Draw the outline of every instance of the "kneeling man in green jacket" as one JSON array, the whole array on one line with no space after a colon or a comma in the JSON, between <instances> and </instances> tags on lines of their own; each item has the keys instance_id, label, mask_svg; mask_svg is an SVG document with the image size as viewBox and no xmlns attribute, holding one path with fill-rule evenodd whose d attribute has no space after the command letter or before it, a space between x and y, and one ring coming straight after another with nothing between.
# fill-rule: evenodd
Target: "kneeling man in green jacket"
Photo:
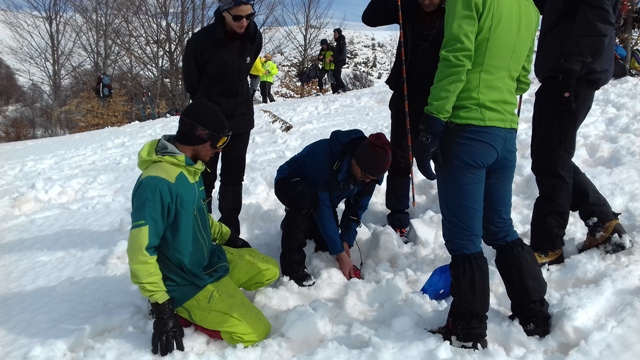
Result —
<instances>
[{"instance_id":1,"label":"kneeling man in green jacket","mask_svg":"<svg viewBox=\"0 0 640 360\"><path fill-rule=\"evenodd\" d=\"M240 289L253 291L271 284L279 277L278 264L274 259L260 253L235 234L225 225L214 220L207 211L205 194L201 174L206 169L204 163L227 144L231 136L225 118L216 106L204 100L196 100L186 107L180 117L176 135L165 135L144 145L138 156L138 165L142 172L135 185L132 195L132 226L130 231L127 252L129 260L131 280L150 301L154 320L152 340L152 352L164 356L176 349L183 351L183 327L194 325L197 329L214 338L220 338L232 344L254 345L268 336L271 326L261 311L250 302Z\"/></svg>"}]
</instances>

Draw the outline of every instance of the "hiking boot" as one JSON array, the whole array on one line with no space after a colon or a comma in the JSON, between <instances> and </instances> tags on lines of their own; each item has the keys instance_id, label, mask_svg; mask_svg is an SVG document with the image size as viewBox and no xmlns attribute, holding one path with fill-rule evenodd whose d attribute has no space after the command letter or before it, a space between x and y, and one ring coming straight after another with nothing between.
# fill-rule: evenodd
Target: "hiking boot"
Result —
<instances>
[{"instance_id":1,"label":"hiking boot","mask_svg":"<svg viewBox=\"0 0 640 360\"><path fill-rule=\"evenodd\" d=\"M548 335L549 335L551 327L551 318L542 318L520 319L513 315L508 316L510 320L518 319L526 335L531 337L536 336L543 338Z\"/></svg>"},{"instance_id":2,"label":"hiking boot","mask_svg":"<svg viewBox=\"0 0 640 360\"><path fill-rule=\"evenodd\" d=\"M623 235L627 234L625 230L618 219L614 219L603 225L596 223L588 227L587 237L579 251L579 252L583 252L592 248L597 247L603 249L606 253L613 254L624 250L628 247L621 241ZM613 237L617 234L617 239Z\"/></svg>"},{"instance_id":3,"label":"hiking boot","mask_svg":"<svg viewBox=\"0 0 640 360\"><path fill-rule=\"evenodd\" d=\"M315 285L316 279L307 272L305 268L301 268L299 269L295 269L289 274L284 274L284 276L287 276L300 287L309 287Z\"/></svg>"},{"instance_id":4,"label":"hiking boot","mask_svg":"<svg viewBox=\"0 0 640 360\"><path fill-rule=\"evenodd\" d=\"M475 350L479 350L487 348L488 344L486 337L482 339L475 341L465 341L460 338L452 333L449 326L445 325L435 330L430 330L430 332L434 334L438 334L442 336L444 340L450 342L451 346L458 348Z\"/></svg>"},{"instance_id":5,"label":"hiking boot","mask_svg":"<svg viewBox=\"0 0 640 360\"><path fill-rule=\"evenodd\" d=\"M547 251L540 251L532 249L534 253L540 267L547 265L553 265L560 264L564 262L564 258L563 254L562 249Z\"/></svg>"},{"instance_id":6,"label":"hiking boot","mask_svg":"<svg viewBox=\"0 0 640 360\"><path fill-rule=\"evenodd\" d=\"M395 229L394 227L394 230L398 235L400 237L404 244L408 244L409 242L408 235L410 228L410 226L408 226L404 228Z\"/></svg>"}]
</instances>

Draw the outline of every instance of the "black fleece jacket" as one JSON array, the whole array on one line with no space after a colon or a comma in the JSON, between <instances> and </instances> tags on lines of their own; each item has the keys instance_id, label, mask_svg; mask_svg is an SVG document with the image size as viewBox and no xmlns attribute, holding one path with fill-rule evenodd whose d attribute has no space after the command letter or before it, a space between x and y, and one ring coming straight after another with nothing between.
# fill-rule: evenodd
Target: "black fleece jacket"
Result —
<instances>
[{"instance_id":1,"label":"black fleece jacket","mask_svg":"<svg viewBox=\"0 0 640 360\"><path fill-rule=\"evenodd\" d=\"M543 81L547 78L561 76L572 76L596 88L600 87L608 83L613 76L615 36L615 19L621 0L554 0L547 1L543 12L541 29L538 43L535 64L535 73L538 78Z\"/></svg>"},{"instance_id":2,"label":"black fleece jacket","mask_svg":"<svg viewBox=\"0 0 640 360\"><path fill-rule=\"evenodd\" d=\"M439 59L439 53L444 36L444 19L445 9L441 6L429 13L423 11L417 0L401 0L403 16L403 34L405 41L405 63L407 70L408 92L424 94L427 98L437 70ZM362 22L368 26L373 27L399 24L398 15L398 0L371 0L362 15ZM395 60L386 83L393 92L403 92L401 47L399 42L397 48Z\"/></svg>"},{"instance_id":3,"label":"black fleece jacket","mask_svg":"<svg viewBox=\"0 0 640 360\"><path fill-rule=\"evenodd\" d=\"M235 133L241 133L249 131L254 127L254 113L252 100L249 93L248 78L250 70L262 50L262 36L255 22L250 22L247 28L243 34L231 34L225 28L224 19L221 13L217 10L214 14L214 22L206 26L193 34L186 44L182 68L184 85L192 100L204 99L218 106L227 119L230 130Z\"/></svg>"}]
</instances>

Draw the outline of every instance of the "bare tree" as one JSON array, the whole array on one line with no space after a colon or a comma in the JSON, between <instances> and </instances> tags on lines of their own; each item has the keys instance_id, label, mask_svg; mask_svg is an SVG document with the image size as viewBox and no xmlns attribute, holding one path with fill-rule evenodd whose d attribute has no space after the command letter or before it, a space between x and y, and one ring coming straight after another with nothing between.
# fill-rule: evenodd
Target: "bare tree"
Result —
<instances>
[{"instance_id":1,"label":"bare tree","mask_svg":"<svg viewBox=\"0 0 640 360\"><path fill-rule=\"evenodd\" d=\"M10 53L20 66L16 71L45 90L45 94L50 103L51 107L47 113L45 121L43 125L46 135L68 134L68 127L60 117L57 109L64 103L63 94L63 84L76 69L78 62L76 55L78 37L70 27L72 12L70 0L2 0L2 11L0 11L0 20L12 33L14 42L9 45Z\"/></svg>"},{"instance_id":2,"label":"bare tree","mask_svg":"<svg viewBox=\"0 0 640 360\"><path fill-rule=\"evenodd\" d=\"M124 49L127 60L121 69L135 72L130 74L131 78L142 79L143 84L138 84L154 93L156 98L160 98L167 102L169 106L178 106L184 103L188 98L182 83L182 59L186 41L194 31L196 31L212 18L215 4L209 1L199 0L119 0L118 10L128 15L122 26L124 30L119 40L120 46Z\"/></svg>"},{"instance_id":3,"label":"bare tree","mask_svg":"<svg viewBox=\"0 0 640 360\"><path fill-rule=\"evenodd\" d=\"M14 72L13 69L0 58L0 106L4 106L24 101L26 95L23 88L19 85Z\"/></svg>"},{"instance_id":4,"label":"bare tree","mask_svg":"<svg viewBox=\"0 0 640 360\"><path fill-rule=\"evenodd\" d=\"M278 18L280 9L284 6L284 0L256 0L254 6L254 10L256 13L256 24L260 30L263 36L263 54L268 52L273 53L282 52L284 43L284 40L278 36Z\"/></svg>"},{"instance_id":5,"label":"bare tree","mask_svg":"<svg viewBox=\"0 0 640 360\"><path fill-rule=\"evenodd\" d=\"M83 52L90 68L95 75L99 74L104 71L109 73L113 71L118 58L123 55L123 51L117 44L116 39L120 37L119 33L122 27L119 19L124 18L123 14L119 12L114 0L72 0L75 14L73 26L80 39L79 45Z\"/></svg>"},{"instance_id":6,"label":"bare tree","mask_svg":"<svg viewBox=\"0 0 640 360\"><path fill-rule=\"evenodd\" d=\"M284 5L281 9L280 16L278 19L278 24L282 29L283 38L290 44L293 55L291 59L295 64L296 70L298 72L302 71L315 56L319 46L319 41L323 32L331 20L332 14L330 10L333 4L332 0L325 1L319 0L284 0Z\"/></svg>"}]
</instances>

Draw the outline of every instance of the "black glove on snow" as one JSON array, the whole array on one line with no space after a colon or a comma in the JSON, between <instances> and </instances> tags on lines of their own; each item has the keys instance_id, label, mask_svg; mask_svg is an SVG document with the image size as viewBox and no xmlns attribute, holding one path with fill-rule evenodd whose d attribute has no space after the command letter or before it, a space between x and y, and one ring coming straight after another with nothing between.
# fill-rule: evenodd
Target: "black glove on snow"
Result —
<instances>
[{"instance_id":1,"label":"black glove on snow","mask_svg":"<svg viewBox=\"0 0 640 360\"><path fill-rule=\"evenodd\" d=\"M419 170L428 180L436 180L436 175L432 169L430 162L440 163L441 159L439 149L439 144L440 138L444 130L444 121L441 120L432 115L425 113L421 118L419 126L420 131L418 140L415 145L415 152L414 154L417 166Z\"/></svg>"},{"instance_id":2,"label":"black glove on snow","mask_svg":"<svg viewBox=\"0 0 640 360\"><path fill-rule=\"evenodd\" d=\"M576 82L575 76L571 75L563 74L558 78L555 91L554 100L556 108L563 111L570 110L575 108L574 97Z\"/></svg>"},{"instance_id":3,"label":"black glove on snow","mask_svg":"<svg viewBox=\"0 0 640 360\"><path fill-rule=\"evenodd\" d=\"M174 342L176 350L184 351L183 339L184 335L183 329L174 311L171 298L163 303L151 303L151 309L154 319L152 339L152 353L157 355L159 350L161 356L165 356L174 350Z\"/></svg>"},{"instance_id":4,"label":"black glove on snow","mask_svg":"<svg viewBox=\"0 0 640 360\"><path fill-rule=\"evenodd\" d=\"M231 234L228 239L226 243L223 245L233 248L251 248L251 246L248 242L241 238L237 235L235 233L231 232Z\"/></svg>"}]
</instances>

